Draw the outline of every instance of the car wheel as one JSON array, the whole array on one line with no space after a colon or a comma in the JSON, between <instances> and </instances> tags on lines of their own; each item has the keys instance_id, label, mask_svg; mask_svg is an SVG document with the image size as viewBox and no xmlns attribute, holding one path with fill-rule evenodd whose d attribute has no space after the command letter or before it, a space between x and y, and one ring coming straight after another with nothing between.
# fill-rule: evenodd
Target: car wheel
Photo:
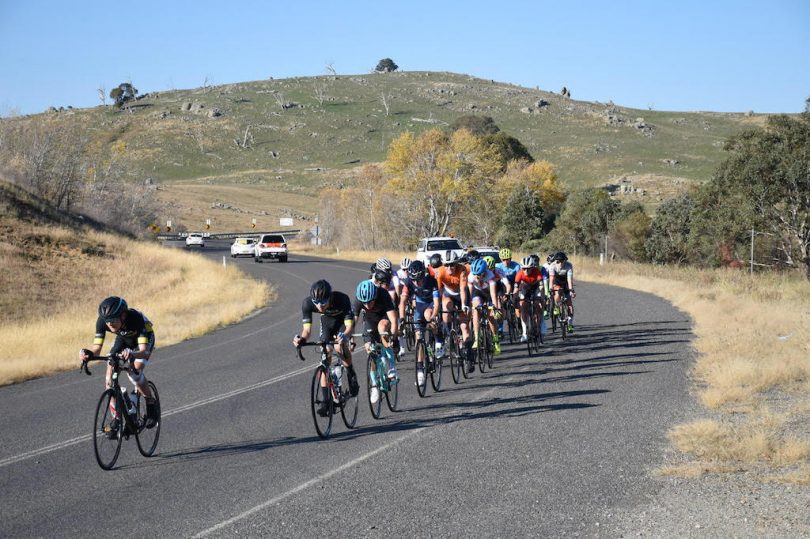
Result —
<instances>
[{"instance_id":1,"label":"car wheel","mask_svg":"<svg viewBox=\"0 0 810 539\"><path fill-rule=\"evenodd\" d=\"M259 257L255 257L254 259L256 263L260 263L262 262L260 258Z\"/></svg>"},{"instance_id":2,"label":"car wheel","mask_svg":"<svg viewBox=\"0 0 810 539\"><path fill-rule=\"evenodd\" d=\"M285 256L279 258L280 262L286 263L287 261L287 257Z\"/></svg>"}]
</instances>

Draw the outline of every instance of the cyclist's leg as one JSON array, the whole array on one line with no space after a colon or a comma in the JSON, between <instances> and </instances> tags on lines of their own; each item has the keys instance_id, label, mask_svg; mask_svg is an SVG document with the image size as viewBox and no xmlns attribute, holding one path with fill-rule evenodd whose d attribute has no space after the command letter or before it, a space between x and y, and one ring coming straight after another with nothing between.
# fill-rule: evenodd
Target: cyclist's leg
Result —
<instances>
[{"instance_id":1,"label":"cyclist's leg","mask_svg":"<svg viewBox=\"0 0 810 539\"><path fill-rule=\"evenodd\" d=\"M478 344L478 339L479 329L481 321L481 316L478 307L482 305L483 302L481 296L480 296L474 292L472 299L472 326L474 339L473 342L473 348L477 348Z\"/></svg>"},{"instance_id":2,"label":"cyclist's leg","mask_svg":"<svg viewBox=\"0 0 810 539\"><path fill-rule=\"evenodd\" d=\"M384 349L384 355L387 359L387 372L389 379L395 379L398 375L396 364L395 355L392 349L392 340L390 336L391 329L391 324L387 317L383 316L379 320L376 325L377 331L380 336L380 341L383 345ZM381 337L385 333L389 333L389 337Z\"/></svg>"}]
</instances>

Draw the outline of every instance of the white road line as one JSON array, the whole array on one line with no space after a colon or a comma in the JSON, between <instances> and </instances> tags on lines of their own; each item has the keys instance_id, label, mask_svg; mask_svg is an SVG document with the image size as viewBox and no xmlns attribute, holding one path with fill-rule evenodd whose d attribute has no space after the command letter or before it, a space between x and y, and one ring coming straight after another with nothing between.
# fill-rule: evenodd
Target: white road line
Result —
<instances>
[{"instance_id":1,"label":"white road line","mask_svg":"<svg viewBox=\"0 0 810 539\"><path fill-rule=\"evenodd\" d=\"M199 407L233 397L244 393L265 387L313 370L313 366L307 366L285 374L248 386L235 390L191 403L170 411L161 413L163 418L190 410ZM0 468L28 459L74 445L91 439L91 435L86 435L57 443L0 460Z\"/></svg>"},{"instance_id":2,"label":"white road line","mask_svg":"<svg viewBox=\"0 0 810 539\"><path fill-rule=\"evenodd\" d=\"M427 429L429 427L421 427L406 434L388 443L350 461L328 472L307 481L237 515L200 532L192 537L197 538L205 537L228 526L248 517L288 498L337 474L349 469L366 460L406 440ZM485 392L471 402L481 402L488 398L497 391L496 387ZM523 371L519 371L513 375L523 375Z\"/></svg>"},{"instance_id":3,"label":"white road line","mask_svg":"<svg viewBox=\"0 0 810 539\"><path fill-rule=\"evenodd\" d=\"M394 446L426 429L428 427L422 427L404 435L389 443L379 447L336 468L326 473L312 479L294 488L251 508L244 512L198 533L193 537L198 538L207 536L238 521L248 517L291 496L350 468Z\"/></svg>"}]
</instances>

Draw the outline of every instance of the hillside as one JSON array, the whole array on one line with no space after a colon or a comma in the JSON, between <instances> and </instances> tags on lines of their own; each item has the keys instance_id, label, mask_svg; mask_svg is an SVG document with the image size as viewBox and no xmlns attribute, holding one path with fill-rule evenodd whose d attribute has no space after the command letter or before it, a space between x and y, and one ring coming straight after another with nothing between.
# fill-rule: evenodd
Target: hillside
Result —
<instances>
[{"instance_id":1,"label":"hillside","mask_svg":"<svg viewBox=\"0 0 810 539\"><path fill-rule=\"evenodd\" d=\"M150 180L160 186L162 198L169 204L165 217L194 229L211 217L215 228L245 228L254 217L261 227L277 225L277 216L312 217L317 211L312 198L323 184L338 181L356 166L384 160L388 143L406 129L416 132L447 125L463 114L491 115L502 130L520 139L535 158L552 162L567 188L626 182L625 189L650 206L695 182L707 180L721 159L724 139L745 127L764 123L764 116L705 112L685 113L629 109L617 105L577 101L549 92L452 73L404 72L335 77L327 76L258 81L212 87L146 94L121 112L109 107L66 110L7 120L16 122L57 124L74 123L87 129L97 150L120 152L134 181Z\"/></svg>"}]
</instances>

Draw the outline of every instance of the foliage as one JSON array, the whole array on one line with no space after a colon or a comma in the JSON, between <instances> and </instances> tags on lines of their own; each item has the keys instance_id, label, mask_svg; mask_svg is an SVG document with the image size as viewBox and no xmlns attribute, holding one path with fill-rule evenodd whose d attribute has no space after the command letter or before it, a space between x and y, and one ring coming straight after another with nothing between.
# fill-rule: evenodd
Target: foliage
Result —
<instances>
[{"instance_id":1,"label":"foliage","mask_svg":"<svg viewBox=\"0 0 810 539\"><path fill-rule=\"evenodd\" d=\"M620 202L612 199L605 190L598 188L593 188L575 192L567 198L559 218L556 222L556 228L567 232L555 234L552 240L566 244L561 246L571 251L593 255L599 251L601 242L608 232L620 209Z\"/></svg>"},{"instance_id":2,"label":"foliage","mask_svg":"<svg viewBox=\"0 0 810 539\"><path fill-rule=\"evenodd\" d=\"M505 171L509 162L516 160L524 160L532 163L534 159L523 144L517 139L503 132L497 132L499 133L483 136L482 141L493 146L501 157L502 171Z\"/></svg>"},{"instance_id":3,"label":"foliage","mask_svg":"<svg viewBox=\"0 0 810 539\"><path fill-rule=\"evenodd\" d=\"M375 72L392 72L397 70L399 66L390 58L385 58L380 60L375 68Z\"/></svg>"},{"instance_id":4,"label":"foliage","mask_svg":"<svg viewBox=\"0 0 810 539\"><path fill-rule=\"evenodd\" d=\"M113 88L110 92L110 98L114 100L114 104L120 109L124 103L135 98L139 92L130 82L120 83L119 87Z\"/></svg>"},{"instance_id":5,"label":"foliage","mask_svg":"<svg viewBox=\"0 0 810 539\"><path fill-rule=\"evenodd\" d=\"M527 184L515 188L510 195L501 214L500 226L495 237L495 243L499 245L517 247L528 241L541 238L545 234L546 217L541 198L537 192L532 190Z\"/></svg>"},{"instance_id":6,"label":"foliage","mask_svg":"<svg viewBox=\"0 0 810 539\"><path fill-rule=\"evenodd\" d=\"M648 260L645 246L650 233L651 219L639 202L623 205L616 220L612 226L612 241L610 246L615 253L632 261L641 262Z\"/></svg>"},{"instance_id":7,"label":"foliage","mask_svg":"<svg viewBox=\"0 0 810 539\"><path fill-rule=\"evenodd\" d=\"M488 116L464 115L455 119L450 126L450 131L456 131L460 129L466 129L476 136L492 135L497 133L501 130L495 123L492 117Z\"/></svg>"},{"instance_id":8,"label":"foliage","mask_svg":"<svg viewBox=\"0 0 810 539\"><path fill-rule=\"evenodd\" d=\"M722 262L726 251L744 252L751 229L771 234L778 246L783 263L791 267L803 267L810 279L810 113L804 112L796 118L782 115L769 117L767 129L748 130L730 139L726 145L729 156L720 166L712 179L700 190L690 240L695 252L716 263Z\"/></svg>"},{"instance_id":9,"label":"foliage","mask_svg":"<svg viewBox=\"0 0 810 539\"><path fill-rule=\"evenodd\" d=\"M655 218L651 223L649 236L645 244L646 257L655 264L680 263L687 261L688 251L688 243L691 225L691 218L695 204L692 196L687 193L664 202L658 209Z\"/></svg>"}]
</instances>

